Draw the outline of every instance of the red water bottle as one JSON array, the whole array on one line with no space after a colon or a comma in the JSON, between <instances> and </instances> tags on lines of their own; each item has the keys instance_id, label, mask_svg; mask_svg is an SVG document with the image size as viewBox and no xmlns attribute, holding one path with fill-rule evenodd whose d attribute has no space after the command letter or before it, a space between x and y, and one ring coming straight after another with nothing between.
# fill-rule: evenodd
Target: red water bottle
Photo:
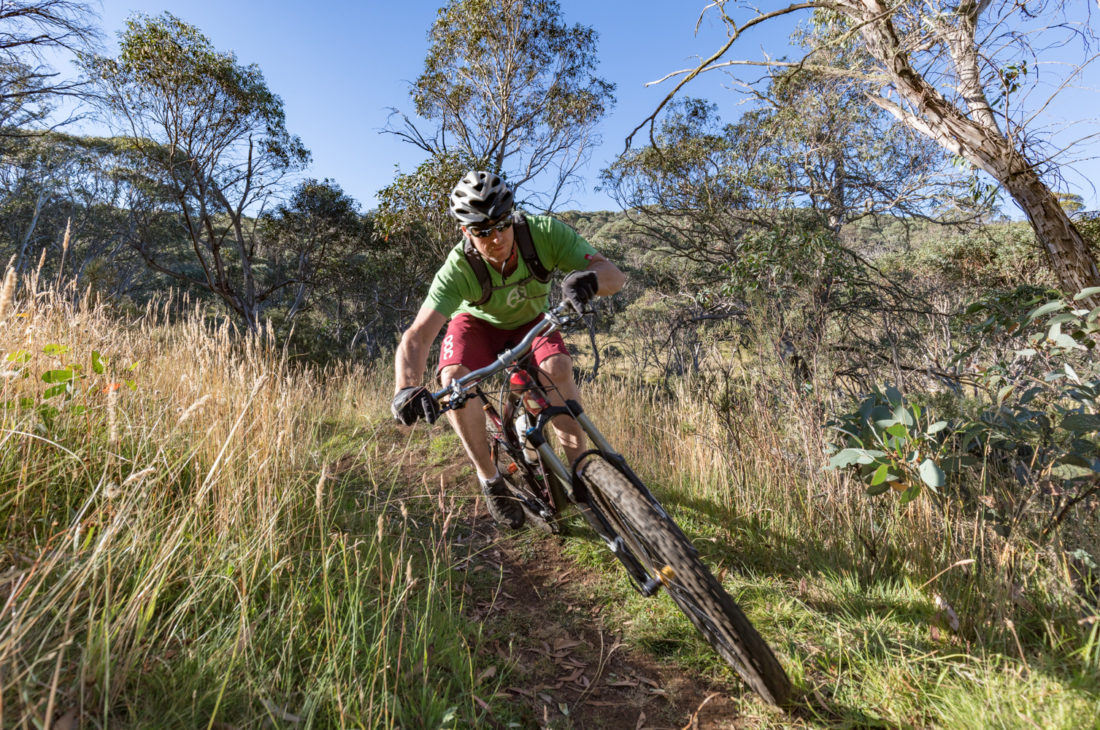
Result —
<instances>
[{"instance_id":1,"label":"red water bottle","mask_svg":"<svg viewBox=\"0 0 1100 730\"><path fill-rule=\"evenodd\" d=\"M518 369L510 375L509 380L511 391L521 397L527 411L534 415L549 407L549 404L540 392L536 389L528 373Z\"/></svg>"}]
</instances>

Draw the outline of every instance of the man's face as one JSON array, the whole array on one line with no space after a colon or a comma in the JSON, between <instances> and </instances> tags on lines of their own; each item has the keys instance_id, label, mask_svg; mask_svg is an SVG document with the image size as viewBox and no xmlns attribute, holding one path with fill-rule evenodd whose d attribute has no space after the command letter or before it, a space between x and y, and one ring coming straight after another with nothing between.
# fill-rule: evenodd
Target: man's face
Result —
<instances>
[{"instance_id":1,"label":"man's face","mask_svg":"<svg viewBox=\"0 0 1100 730\"><path fill-rule=\"evenodd\" d=\"M475 248L483 257L487 261L498 269L506 263L512 252L514 241L514 228L510 225L502 230L496 230L493 226L511 219L510 214L498 220L482 226L463 226L462 231L473 243ZM487 234L485 235L475 235L475 232Z\"/></svg>"}]
</instances>

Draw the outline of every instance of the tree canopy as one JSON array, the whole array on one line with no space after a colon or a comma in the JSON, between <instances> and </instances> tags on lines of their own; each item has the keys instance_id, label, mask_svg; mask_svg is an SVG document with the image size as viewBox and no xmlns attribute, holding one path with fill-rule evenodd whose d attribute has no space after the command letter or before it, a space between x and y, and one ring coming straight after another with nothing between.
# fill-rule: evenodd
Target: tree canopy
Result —
<instances>
[{"instance_id":1,"label":"tree canopy","mask_svg":"<svg viewBox=\"0 0 1100 730\"><path fill-rule=\"evenodd\" d=\"M505 175L513 187L532 204L550 210L559 201L598 138L594 127L614 103L613 84L595 75L597 33L593 28L565 23L557 0L453 0L442 7L429 34L429 47L423 71L413 84L411 93L416 113L433 126L424 130L406 115L395 133L435 157L455 155ZM538 178L537 190L524 188Z\"/></svg>"},{"instance_id":2,"label":"tree canopy","mask_svg":"<svg viewBox=\"0 0 1100 730\"><path fill-rule=\"evenodd\" d=\"M680 79L657 111L692 79L709 70L740 68L785 68L845 79L874 104L997 181L1005 189L1029 219L1064 289L1072 292L1100 284L1100 275L1090 250L1050 189L1052 155L1034 128L1034 113L1048 102L1033 98L1023 104L1029 93L1053 86L1058 91L1070 86L1092 59L1097 39L1088 24L1068 18L1064 0L1001 1L989 0L946 0L888 3L883 0L810 0L764 11L749 3L720 0L707 6L727 25L727 42L695 68L674 72L667 77ZM746 30L798 13L811 12L812 44L802 59L794 61L728 57ZM1044 76L1057 72L1046 66L1041 84L1035 62L1042 46L1072 44L1079 48L1078 61L1049 83ZM657 112L646 121L652 124Z\"/></svg>"},{"instance_id":3,"label":"tree canopy","mask_svg":"<svg viewBox=\"0 0 1100 730\"><path fill-rule=\"evenodd\" d=\"M259 214L286 174L301 168L310 157L302 142L286 130L282 101L268 87L258 66L240 64L233 53L217 51L199 30L167 12L159 17L135 16L120 37L120 56L113 58L85 54L83 66L95 84L97 102L129 141L130 155L145 179L146 196L142 226L151 225L158 214L170 210L191 242L197 271L168 264L147 237L138 233L130 241L153 269L216 294L251 327L256 327L263 303L279 290L294 283L294 277L259 281L255 261L261 254L250 218Z\"/></svg>"}]
</instances>

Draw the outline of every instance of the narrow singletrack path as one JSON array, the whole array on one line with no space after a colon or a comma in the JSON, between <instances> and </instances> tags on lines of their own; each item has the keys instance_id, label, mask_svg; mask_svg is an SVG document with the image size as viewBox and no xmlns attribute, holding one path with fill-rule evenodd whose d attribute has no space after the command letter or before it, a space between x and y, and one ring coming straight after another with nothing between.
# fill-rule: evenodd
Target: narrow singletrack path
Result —
<instances>
[{"instance_id":1,"label":"narrow singletrack path","mask_svg":"<svg viewBox=\"0 0 1100 730\"><path fill-rule=\"evenodd\" d=\"M750 694L734 681L719 685L624 645L621 627L614 626L595 589L597 583L615 580L615 574L580 565L563 551L563 539L526 530L512 531L495 525L480 499L462 500L460 525L456 525L455 553L469 556L458 566L472 576L464 588L469 598L465 612L470 620L485 624L487 640L484 649L485 667L504 662L511 672L503 690L511 702L525 707L533 726L544 728L620 729L661 728L741 728L756 725L739 720L736 697ZM575 530L584 529L574 520Z\"/></svg>"}]
</instances>

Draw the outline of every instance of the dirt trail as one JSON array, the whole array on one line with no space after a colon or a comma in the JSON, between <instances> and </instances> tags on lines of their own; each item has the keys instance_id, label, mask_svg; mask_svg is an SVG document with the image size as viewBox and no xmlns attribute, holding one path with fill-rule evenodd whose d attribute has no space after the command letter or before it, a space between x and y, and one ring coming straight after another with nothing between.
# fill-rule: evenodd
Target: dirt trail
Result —
<instances>
[{"instance_id":1,"label":"dirt trail","mask_svg":"<svg viewBox=\"0 0 1100 730\"><path fill-rule=\"evenodd\" d=\"M494 637L484 646L486 668L502 661L512 668L504 691L523 711L531 727L594 730L681 728L715 729L759 726L739 719L735 697L743 692L736 686L713 684L621 644L621 633L606 625L602 607L584 587L595 581L612 581L613 577L581 566L563 554L561 538L537 535L519 535L493 523L480 499L464 501L456 553L471 556L460 567L472 574L466 586L469 619L487 624L487 636ZM453 490L473 489L456 483Z\"/></svg>"}]
</instances>

